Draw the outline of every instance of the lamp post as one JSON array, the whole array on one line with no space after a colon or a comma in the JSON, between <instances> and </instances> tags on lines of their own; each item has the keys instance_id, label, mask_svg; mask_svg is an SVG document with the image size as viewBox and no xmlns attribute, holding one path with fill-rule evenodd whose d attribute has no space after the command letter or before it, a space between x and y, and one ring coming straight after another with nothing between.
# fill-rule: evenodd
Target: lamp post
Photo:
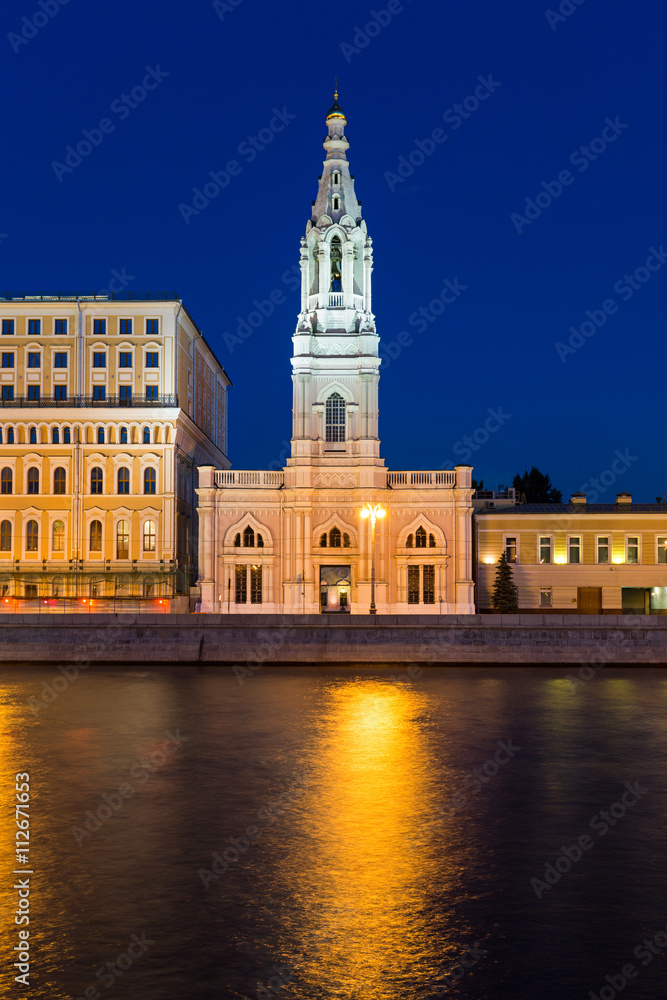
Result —
<instances>
[{"instance_id":1,"label":"lamp post","mask_svg":"<svg viewBox=\"0 0 667 1000\"><path fill-rule=\"evenodd\" d=\"M362 518L370 519L371 527L371 598L369 614L376 614L375 595L375 528L376 520L382 518L386 515L386 510L378 503L371 505L368 502L360 512Z\"/></svg>"}]
</instances>

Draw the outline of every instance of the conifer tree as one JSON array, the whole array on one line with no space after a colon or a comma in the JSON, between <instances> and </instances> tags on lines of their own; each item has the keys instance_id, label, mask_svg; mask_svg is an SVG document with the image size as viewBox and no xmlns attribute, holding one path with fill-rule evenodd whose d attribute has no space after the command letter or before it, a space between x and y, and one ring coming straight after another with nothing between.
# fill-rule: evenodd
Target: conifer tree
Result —
<instances>
[{"instance_id":1,"label":"conifer tree","mask_svg":"<svg viewBox=\"0 0 667 1000\"><path fill-rule=\"evenodd\" d=\"M512 568L507 559L504 551L498 562L492 598L492 607L502 613L510 614L518 612L518 592L513 580Z\"/></svg>"}]
</instances>

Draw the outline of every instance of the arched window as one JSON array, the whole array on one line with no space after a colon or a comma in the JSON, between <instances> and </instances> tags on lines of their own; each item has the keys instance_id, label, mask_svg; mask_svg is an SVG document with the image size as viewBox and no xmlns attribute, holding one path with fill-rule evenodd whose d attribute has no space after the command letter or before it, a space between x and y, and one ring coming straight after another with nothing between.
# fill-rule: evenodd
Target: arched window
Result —
<instances>
[{"instance_id":1,"label":"arched window","mask_svg":"<svg viewBox=\"0 0 667 1000\"><path fill-rule=\"evenodd\" d=\"M431 532L429 535L429 547L431 548L435 548L436 546L436 541L435 537Z\"/></svg>"},{"instance_id":2,"label":"arched window","mask_svg":"<svg viewBox=\"0 0 667 1000\"><path fill-rule=\"evenodd\" d=\"M26 550L30 552L38 551L38 524L36 520L30 520L27 524L26 536L27 540Z\"/></svg>"},{"instance_id":3,"label":"arched window","mask_svg":"<svg viewBox=\"0 0 667 1000\"><path fill-rule=\"evenodd\" d=\"M0 551L11 551L12 527L10 520L3 520L0 524Z\"/></svg>"},{"instance_id":4,"label":"arched window","mask_svg":"<svg viewBox=\"0 0 667 1000\"><path fill-rule=\"evenodd\" d=\"M31 427L29 430L29 444L37 444L37 431L36 427Z\"/></svg>"},{"instance_id":5,"label":"arched window","mask_svg":"<svg viewBox=\"0 0 667 1000\"><path fill-rule=\"evenodd\" d=\"M420 526L416 532L416 548L426 548L427 537L426 532L424 528Z\"/></svg>"},{"instance_id":6,"label":"arched window","mask_svg":"<svg viewBox=\"0 0 667 1000\"><path fill-rule=\"evenodd\" d=\"M64 495L66 492L66 470L62 467L57 467L54 472L54 495Z\"/></svg>"},{"instance_id":7,"label":"arched window","mask_svg":"<svg viewBox=\"0 0 667 1000\"><path fill-rule=\"evenodd\" d=\"M241 537L240 533L237 533L235 537L234 543L235 547L240 547L241 545Z\"/></svg>"},{"instance_id":8,"label":"arched window","mask_svg":"<svg viewBox=\"0 0 667 1000\"><path fill-rule=\"evenodd\" d=\"M330 530L329 541L330 547L341 547L341 534L340 530L336 526Z\"/></svg>"},{"instance_id":9,"label":"arched window","mask_svg":"<svg viewBox=\"0 0 667 1000\"><path fill-rule=\"evenodd\" d=\"M247 526L243 533L243 547L254 547L255 542L253 529L249 526Z\"/></svg>"},{"instance_id":10,"label":"arched window","mask_svg":"<svg viewBox=\"0 0 667 1000\"><path fill-rule=\"evenodd\" d=\"M97 444L105 444L105 432L103 428L97 428Z\"/></svg>"},{"instance_id":11,"label":"arched window","mask_svg":"<svg viewBox=\"0 0 667 1000\"><path fill-rule=\"evenodd\" d=\"M7 443L10 444L14 444L14 431L13 427L8 427L7 430Z\"/></svg>"},{"instance_id":12,"label":"arched window","mask_svg":"<svg viewBox=\"0 0 667 1000\"><path fill-rule=\"evenodd\" d=\"M338 211L340 207L340 200L338 195L333 196L333 206L332 206L334 211Z\"/></svg>"},{"instance_id":13,"label":"arched window","mask_svg":"<svg viewBox=\"0 0 667 1000\"><path fill-rule=\"evenodd\" d=\"M127 427L121 427L120 432L120 444L128 444L128 434Z\"/></svg>"},{"instance_id":14,"label":"arched window","mask_svg":"<svg viewBox=\"0 0 667 1000\"><path fill-rule=\"evenodd\" d=\"M144 494L156 494L156 469L148 467L144 471Z\"/></svg>"},{"instance_id":15,"label":"arched window","mask_svg":"<svg viewBox=\"0 0 667 1000\"><path fill-rule=\"evenodd\" d=\"M342 248L339 236L333 236L331 243L331 282L330 289L333 293L342 291Z\"/></svg>"},{"instance_id":16,"label":"arched window","mask_svg":"<svg viewBox=\"0 0 667 1000\"><path fill-rule=\"evenodd\" d=\"M91 494L103 494L103 471L101 467L94 467L91 471Z\"/></svg>"},{"instance_id":17,"label":"arched window","mask_svg":"<svg viewBox=\"0 0 667 1000\"><path fill-rule=\"evenodd\" d=\"M11 468L5 466L0 475L0 490L1 494L12 494L13 490L13 472Z\"/></svg>"},{"instance_id":18,"label":"arched window","mask_svg":"<svg viewBox=\"0 0 667 1000\"><path fill-rule=\"evenodd\" d=\"M98 552L102 551L102 523L98 520L91 521L90 530L90 552Z\"/></svg>"},{"instance_id":19,"label":"arched window","mask_svg":"<svg viewBox=\"0 0 667 1000\"><path fill-rule=\"evenodd\" d=\"M60 442L60 436L59 429L57 428L53 428L52 433L52 443L57 444L61 443Z\"/></svg>"},{"instance_id":20,"label":"arched window","mask_svg":"<svg viewBox=\"0 0 667 1000\"><path fill-rule=\"evenodd\" d=\"M143 443L145 444L149 444L150 442L150 428L146 426L146 427L143 428Z\"/></svg>"},{"instance_id":21,"label":"arched window","mask_svg":"<svg viewBox=\"0 0 667 1000\"><path fill-rule=\"evenodd\" d=\"M117 481L118 485L118 494L129 494L130 490L130 475L128 467L122 467L118 469Z\"/></svg>"},{"instance_id":22,"label":"arched window","mask_svg":"<svg viewBox=\"0 0 667 1000\"><path fill-rule=\"evenodd\" d=\"M336 171L338 170L334 171L332 176L333 182L334 185L338 185L340 182L340 175L338 171Z\"/></svg>"},{"instance_id":23,"label":"arched window","mask_svg":"<svg viewBox=\"0 0 667 1000\"><path fill-rule=\"evenodd\" d=\"M326 442L345 442L345 401L336 391L326 400L325 411L325 420Z\"/></svg>"},{"instance_id":24,"label":"arched window","mask_svg":"<svg viewBox=\"0 0 667 1000\"><path fill-rule=\"evenodd\" d=\"M414 540L413 535L412 533L408 535L406 543L406 547L411 549L414 545Z\"/></svg>"},{"instance_id":25,"label":"arched window","mask_svg":"<svg viewBox=\"0 0 667 1000\"><path fill-rule=\"evenodd\" d=\"M257 536L257 547L263 547L264 545L263 537L262 535L258 533Z\"/></svg>"},{"instance_id":26,"label":"arched window","mask_svg":"<svg viewBox=\"0 0 667 1000\"><path fill-rule=\"evenodd\" d=\"M63 429L63 443L67 444L71 443L71 435L69 426Z\"/></svg>"},{"instance_id":27,"label":"arched window","mask_svg":"<svg viewBox=\"0 0 667 1000\"><path fill-rule=\"evenodd\" d=\"M320 538L320 547L327 547L327 534L323 533Z\"/></svg>"},{"instance_id":28,"label":"arched window","mask_svg":"<svg viewBox=\"0 0 667 1000\"><path fill-rule=\"evenodd\" d=\"M129 559L129 525L127 520L118 520L116 528L116 539L117 559Z\"/></svg>"},{"instance_id":29,"label":"arched window","mask_svg":"<svg viewBox=\"0 0 667 1000\"><path fill-rule=\"evenodd\" d=\"M349 534L345 533L343 535L343 547L347 548L350 547L350 538Z\"/></svg>"},{"instance_id":30,"label":"arched window","mask_svg":"<svg viewBox=\"0 0 667 1000\"><path fill-rule=\"evenodd\" d=\"M144 523L143 542L143 552L154 552L156 548L156 524L154 520L149 520Z\"/></svg>"},{"instance_id":31,"label":"arched window","mask_svg":"<svg viewBox=\"0 0 667 1000\"><path fill-rule=\"evenodd\" d=\"M0 444L4 443L3 442L3 430L0 426Z\"/></svg>"},{"instance_id":32,"label":"arched window","mask_svg":"<svg viewBox=\"0 0 667 1000\"><path fill-rule=\"evenodd\" d=\"M52 534L53 543L52 547L54 552L60 552L64 551L65 524L63 520L57 520L53 523Z\"/></svg>"},{"instance_id":33,"label":"arched window","mask_svg":"<svg viewBox=\"0 0 667 1000\"><path fill-rule=\"evenodd\" d=\"M35 467L33 467L28 470L27 484L28 482L28 494L39 494L39 470Z\"/></svg>"}]
</instances>

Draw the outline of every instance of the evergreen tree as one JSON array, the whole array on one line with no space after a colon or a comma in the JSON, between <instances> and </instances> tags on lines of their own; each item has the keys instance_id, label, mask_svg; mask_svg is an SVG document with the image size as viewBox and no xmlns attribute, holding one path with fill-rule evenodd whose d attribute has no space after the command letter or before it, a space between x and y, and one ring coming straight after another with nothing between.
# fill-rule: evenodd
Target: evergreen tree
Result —
<instances>
[{"instance_id":1,"label":"evergreen tree","mask_svg":"<svg viewBox=\"0 0 667 1000\"><path fill-rule=\"evenodd\" d=\"M475 477L472 477L471 482L472 489L476 491L479 490L484 490L484 480L482 479L478 481Z\"/></svg>"},{"instance_id":2,"label":"evergreen tree","mask_svg":"<svg viewBox=\"0 0 667 1000\"><path fill-rule=\"evenodd\" d=\"M505 551L499 559L494 586L492 600L492 607L502 613L510 614L518 612L518 592L513 580L512 566L507 562Z\"/></svg>"},{"instance_id":3,"label":"evergreen tree","mask_svg":"<svg viewBox=\"0 0 667 1000\"><path fill-rule=\"evenodd\" d=\"M523 494L527 503L562 503L562 492L552 485L549 475L541 472L536 466L532 466L529 473L527 469L522 476L518 473L514 476L513 485L519 497Z\"/></svg>"}]
</instances>

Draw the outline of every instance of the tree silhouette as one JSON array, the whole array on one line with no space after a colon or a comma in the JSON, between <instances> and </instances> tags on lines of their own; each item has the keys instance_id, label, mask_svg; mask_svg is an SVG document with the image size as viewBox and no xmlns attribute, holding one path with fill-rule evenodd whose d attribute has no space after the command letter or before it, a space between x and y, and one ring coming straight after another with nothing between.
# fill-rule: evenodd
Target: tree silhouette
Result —
<instances>
[{"instance_id":1,"label":"tree silhouette","mask_svg":"<svg viewBox=\"0 0 667 1000\"><path fill-rule=\"evenodd\" d=\"M530 473L526 470L522 476L518 473L514 476L513 485L519 497L523 494L527 503L562 503L562 492L552 485L549 475L541 472L536 466L532 466Z\"/></svg>"}]
</instances>

